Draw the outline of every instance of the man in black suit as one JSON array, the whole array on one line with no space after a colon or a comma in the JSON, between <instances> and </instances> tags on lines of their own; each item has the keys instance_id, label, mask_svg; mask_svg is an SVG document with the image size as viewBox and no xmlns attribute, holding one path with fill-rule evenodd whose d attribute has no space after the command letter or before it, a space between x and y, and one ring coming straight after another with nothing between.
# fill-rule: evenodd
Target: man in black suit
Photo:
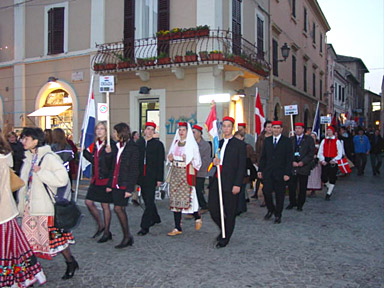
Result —
<instances>
[{"instance_id":1,"label":"man in black suit","mask_svg":"<svg viewBox=\"0 0 384 288\"><path fill-rule=\"evenodd\" d=\"M304 123L299 122L295 124L295 135L291 139L294 150L292 166L293 171L291 179L289 181L289 199L291 203L285 208L289 210L296 206L298 211L301 211L306 199L306 194L308 181L308 177L310 173L311 169L311 164L314 160L315 144L312 137L304 134ZM296 192L298 182L299 184L299 189L298 200L296 197Z\"/></svg>"},{"instance_id":2,"label":"man in black suit","mask_svg":"<svg viewBox=\"0 0 384 288\"><path fill-rule=\"evenodd\" d=\"M222 129L224 137L219 143L220 152L219 158L216 156L213 161L214 166L220 165L224 212L225 230L225 238L223 238L221 233L217 238L216 248L221 248L227 245L233 232L235 225L235 221L238 203L238 196L246 171L246 148L243 142L233 136L232 133L235 121L232 117L224 117L223 120ZM213 220L221 230L221 223L219 197L218 179L216 175L210 178L210 184L208 204L210 213Z\"/></svg>"},{"instance_id":3,"label":"man in black suit","mask_svg":"<svg viewBox=\"0 0 384 288\"><path fill-rule=\"evenodd\" d=\"M156 124L152 122L147 122L144 132L144 138L141 138L136 142L139 147L140 156L139 160L140 166L140 173L138 183L141 187L142 196L145 204L145 208L141 222L141 230L136 234L143 236L149 232L149 228L154 225L161 222L155 203L155 192L156 186L159 186L163 180L164 174L164 165L165 155L163 143L160 140L153 138L156 128Z\"/></svg>"},{"instance_id":4,"label":"man in black suit","mask_svg":"<svg viewBox=\"0 0 384 288\"><path fill-rule=\"evenodd\" d=\"M292 171L293 150L291 140L281 134L283 129L281 121L272 121L272 128L273 136L265 139L259 167L258 177L263 180L264 185L263 190L268 211L264 218L266 220L270 219L273 213L275 214L275 223L277 224L281 223L282 212L284 205L286 182L289 181ZM272 195L273 190L275 192L276 204L274 206Z\"/></svg>"}]
</instances>

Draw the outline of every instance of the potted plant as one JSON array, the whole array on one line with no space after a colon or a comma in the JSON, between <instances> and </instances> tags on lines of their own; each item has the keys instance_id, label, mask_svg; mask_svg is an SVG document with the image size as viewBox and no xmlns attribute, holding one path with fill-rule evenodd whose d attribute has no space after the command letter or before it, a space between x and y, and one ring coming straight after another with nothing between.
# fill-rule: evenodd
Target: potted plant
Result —
<instances>
[{"instance_id":1,"label":"potted plant","mask_svg":"<svg viewBox=\"0 0 384 288\"><path fill-rule=\"evenodd\" d=\"M157 60L157 64L160 65L169 64L171 63L171 59L168 55L167 53L163 52L162 52L158 55Z\"/></svg>"},{"instance_id":2,"label":"potted plant","mask_svg":"<svg viewBox=\"0 0 384 288\"><path fill-rule=\"evenodd\" d=\"M230 54L225 55L225 57L224 57L226 61L233 62L235 58L234 59L235 56L234 55L230 53Z\"/></svg>"},{"instance_id":3,"label":"potted plant","mask_svg":"<svg viewBox=\"0 0 384 288\"><path fill-rule=\"evenodd\" d=\"M170 39L180 39L182 36L182 29L180 28L173 28L170 32Z\"/></svg>"},{"instance_id":4,"label":"potted plant","mask_svg":"<svg viewBox=\"0 0 384 288\"><path fill-rule=\"evenodd\" d=\"M116 68L117 64L111 63L106 63L104 68L107 70L112 70Z\"/></svg>"},{"instance_id":5,"label":"potted plant","mask_svg":"<svg viewBox=\"0 0 384 288\"><path fill-rule=\"evenodd\" d=\"M144 58L144 65L147 66L151 66L155 65L156 57L147 57L149 58Z\"/></svg>"},{"instance_id":6,"label":"potted plant","mask_svg":"<svg viewBox=\"0 0 384 288\"><path fill-rule=\"evenodd\" d=\"M222 51L218 50L214 50L212 51L211 51L209 56L210 58L210 60L223 60L224 58Z\"/></svg>"},{"instance_id":7,"label":"potted plant","mask_svg":"<svg viewBox=\"0 0 384 288\"><path fill-rule=\"evenodd\" d=\"M207 25L201 25L196 27L196 35L199 37L209 36L209 26Z\"/></svg>"},{"instance_id":8,"label":"potted plant","mask_svg":"<svg viewBox=\"0 0 384 288\"><path fill-rule=\"evenodd\" d=\"M175 64L176 63L180 63L183 62L183 56L177 55L176 55L174 59Z\"/></svg>"},{"instance_id":9,"label":"potted plant","mask_svg":"<svg viewBox=\"0 0 384 288\"><path fill-rule=\"evenodd\" d=\"M196 28L187 28L185 29L184 29L182 34L182 38L194 38L196 35Z\"/></svg>"},{"instance_id":10,"label":"potted plant","mask_svg":"<svg viewBox=\"0 0 384 288\"><path fill-rule=\"evenodd\" d=\"M209 60L209 56L208 51L200 51L199 54L201 61L204 61Z\"/></svg>"},{"instance_id":11,"label":"potted plant","mask_svg":"<svg viewBox=\"0 0 384 288\"><path fill-rule=\"evenodd\" d=\"M93 67L94 71L99 71L104 70L104 68L105 64L102 62L98 62L100 63L95 63Z\"/></svg>"},{"instance_id":12,"label":"potted plant","mask_svg":"<svg viewBox=\"0 0 384 288\"><path fill-rule=\"evenodd\" d=\"M190 50L185 52L187 53L186 54L184 58L186 62L193 62L197 61L197 54L194 52Z\"/></svg>"},{"instance_id":13,"label":"potted plant","mask_svg":"<svg viewBox=\"0 0 384 288\"><path fill-rule=\"evenodd\" d=\"M157 32L156 31L156 35L159 41L165 41L170 39L170 31L168 30L161 30Z\"/></svg>"}]
</instances>

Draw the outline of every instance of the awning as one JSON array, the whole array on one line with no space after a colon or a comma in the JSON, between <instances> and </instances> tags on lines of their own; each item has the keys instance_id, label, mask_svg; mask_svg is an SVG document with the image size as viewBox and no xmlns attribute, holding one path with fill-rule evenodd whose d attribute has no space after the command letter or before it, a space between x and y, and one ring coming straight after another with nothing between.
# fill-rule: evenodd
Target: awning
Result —
<instances>
[{"instance_id":1,"label":"awning","mask_svg":"<svg viewBox=\"0 0 384 288\"><path fill-rule=\"evenodd\" d=\"M55 106L51 107L43 107L27 115L30 116L56 116L71 108L71 106Z\"/></svg>"}]
</instances>

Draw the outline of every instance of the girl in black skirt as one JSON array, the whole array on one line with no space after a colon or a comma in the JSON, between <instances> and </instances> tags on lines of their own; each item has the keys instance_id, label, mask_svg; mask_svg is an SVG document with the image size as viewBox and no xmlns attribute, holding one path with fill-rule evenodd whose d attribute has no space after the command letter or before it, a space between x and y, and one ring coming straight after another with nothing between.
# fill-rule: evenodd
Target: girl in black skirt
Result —
<instances>
[{"instance_id":1,"label":"girl in black skirt","mask_svg":"<svg viewBox=\"0 0 384 288\"><path fill-rule=\"evenodd\" d=\"M132 194L139 175L139 148L131 138L131 134L129 126L124 123L120 123L114 126L113 136L116 141L116 151L113 163L113 167L107 187L106 191L111 193L114 205L114 210L118 218L122 228L123 235L123 239L121 243L114 247L118 249L133 245L133 238L129 230L128 219L125 209L128 203L128 199Z\"/></svg>"},{"instance_id":2,"label":"girl in black skirt","mask_svg":"<svg viewBox=\"0 0 384 288\"><path fill-rule=\"evenodd\" d=\"M85 150L83 152L84 157L90 162L92 163L93 176L91 182L86 198L85 203L92 216L96 220L98 227L97 231L93 236L94 239L103 233L103 235L97 242L102 243L112 239L112 235L109 229L110 227L111 218L110 203L112 203L112 194L105 191L108 183L112 168L114 154L111 147L106 145L107 135L107 129L106 122L99 122L95 128L96 140L93 147L92 152ZM103 223L98 210L94 202L100 202L102 207L104 218L104 223ZM112 146L115 147L114 143Z\"/></svg>"}]
</instances>

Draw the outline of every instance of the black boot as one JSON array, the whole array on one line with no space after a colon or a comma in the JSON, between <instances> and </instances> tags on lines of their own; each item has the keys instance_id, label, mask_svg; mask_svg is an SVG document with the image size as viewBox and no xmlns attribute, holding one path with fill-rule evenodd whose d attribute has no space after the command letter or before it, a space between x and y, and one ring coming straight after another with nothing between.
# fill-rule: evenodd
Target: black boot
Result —
<instances>
[{"instance_id":1,"label":"black boot","mask_svg":"<svg viewBox=\"0 0 384 288\"><path fill-rule=\"evenodd\" d=\"M63 277L61 278L64 280L71 279L74 275L76 270L80 268L79 267L78 263L73 256L71 256L72 260L71 262L66 262L67 268L65 273Z\"/></svg>"}]
</instances>

